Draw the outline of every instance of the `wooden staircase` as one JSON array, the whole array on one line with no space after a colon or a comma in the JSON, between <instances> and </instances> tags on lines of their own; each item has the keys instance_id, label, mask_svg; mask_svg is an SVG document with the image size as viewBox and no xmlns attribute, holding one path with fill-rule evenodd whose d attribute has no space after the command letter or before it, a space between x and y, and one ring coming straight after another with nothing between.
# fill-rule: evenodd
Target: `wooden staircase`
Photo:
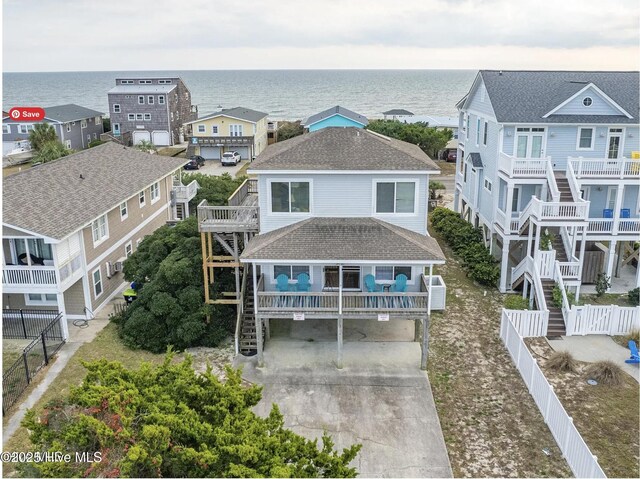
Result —
<instances>
[{"instance_id":1,"label":"wooden staircase","mask_svg":"<svg viewBox=\"0 0 640 479\"><path fill-rule=\"evenodd\" d=\"M549 320L547 332L547 336L562 336L566 334L566 329L561 308L555 307L553 303L553 290L555 286L555 281L543 278L542 283L545 300L549 311Z\"/></svg>"},{"instance_id":2,"label":"wooden staircase","mask_svg":"<svg viewBox=\"0 0 640 479\"><path fill-rule=\"evenodd\" d=\"M554 171L554 174L557 186L560 193L560 202L570 202L574 201L574 199L565 173L560 171Z\"/></svg>"},{"instance_id":3,"label":"wooden staircase","mask_svg":"<svg viewBox=\"0 0 640 479\"><path fill-rule=\"evenodd\" d=\"M240 355L251 356L257 354L257 343L256 324L254 310L254 300L253 279L251 269L247 267L244 268L247 277L246 288L243 300L243 310L240 327L239 348ZM263 324L263 343L265 336L265 327Z\"/></svg>"}]
</instances>

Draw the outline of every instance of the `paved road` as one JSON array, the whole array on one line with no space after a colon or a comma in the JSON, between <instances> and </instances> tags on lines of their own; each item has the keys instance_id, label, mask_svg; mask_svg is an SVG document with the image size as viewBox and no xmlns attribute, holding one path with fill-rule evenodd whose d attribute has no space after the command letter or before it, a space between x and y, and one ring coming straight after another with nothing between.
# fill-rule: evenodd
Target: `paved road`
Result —
<instances>
[{"instance_id":1,"label":"paved road","mask_svg":"<svg viewBox=\"0 0 640 479\"><path fill-rule=\"evenodd\" d=\"M254 408L257 415L266 416L271 409L272 403L277 403L285 419L285 426L310 439L320 438L325 430L331 435L338 450L355 443L362 443L362 448L354 462L361 477L453 477L428 378L425 372L419 369L420 345L414 342L368 342L348 341L344 342L344 369L338 371L332 363L336 353L336 341L305 341L273 338L266 343L265 355L266 368L255 368L255 359L240 359L246 380L263 385L263 400Z\"/></svg>"}]
</instances>

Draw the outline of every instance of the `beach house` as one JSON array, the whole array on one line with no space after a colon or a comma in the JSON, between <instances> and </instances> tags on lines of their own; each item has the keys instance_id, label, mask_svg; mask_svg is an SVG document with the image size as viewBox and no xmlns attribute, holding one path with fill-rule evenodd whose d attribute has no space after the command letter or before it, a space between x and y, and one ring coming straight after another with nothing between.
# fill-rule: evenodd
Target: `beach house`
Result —
<instances>
[{"instance_id":1,"label":"beach house","mask_svg":"<svg viewBox=\"0 0 640 479\"><path fill-rule=\"evenodd\" d=\"M3 192L3 208L2 257L3 315L22 310L27 319L41 310L54 310L61 315L64 332L67 319L91 319L107 302L121 291L124 281L122 270L124 260L134 252L145 237L167 222L177 220L177 204L184 208L197 191L197 182L183 187L179 180L184 159L152 155L108 141L104 144L16 174L4 179Z\"/></svg>"},{"instance_id":2,"label":"beach house","mask_svg":"<svg viewBox=\"0 0 640 479\"><path fill-rule=\"evenodd\" d=\"M302 122L305 132L312 132L329 127L348 127L363 128L367 126L368 122L367 118L359 114L340 106L336 106L310 116Z\"/></svg>"},{"instance_id":3,"label":"beach house","mask_svg":"<svg viewBox=\"0 0 640 479\"><path fill-rule=\"evenodd\" d=\"M455 185L455 208L470 222L482 229L485 241L501 264L500 291L522 290L539 305L561 277L565 286L579 296L581 290L592 290L601 273L611 280L611 290L625 292L640 285L638 266L638 240L640 236L640 185L639 72L490 71L481 70L468 93L459 103L459 139ZM562 333L563 325L558 322L555 332Z\"/></svg>"},{"instance_id":4,"label":"beach house","mask_svg":"<svg viewBox=\"0 0 640 479\"><path fill-rule=\"evenodd\" d=\"M217 240L231 255L227 266L246 272L237 282L235 299L209 300L213 302L234 302L239 305L236 335L238 353L257 354L262 363L263 333L269 336L271 321L319 321L331 324L337 341L337 364L341 368L344 323L357 320L382 321L413 320L418 326L426 324L432 309L444 309L444 282L433 271L433 266L444 264L445 258L438 244L428 233L427 201L429 177L440 173L433 161L417 146L357 128L326 128L271 145L252 163L249 173L257 177L247 180L229 199L229 206L216 207L201 203L198 208L199 225L203 240L203 251L212 251L211 242ZM223 258L209 253L204 259L205 283L213 282L212 268L224 267ZM422 367L426 366L428 334L423 334ZM237 247L244 242L244 251Z\"/></svg>"}]
</instances>

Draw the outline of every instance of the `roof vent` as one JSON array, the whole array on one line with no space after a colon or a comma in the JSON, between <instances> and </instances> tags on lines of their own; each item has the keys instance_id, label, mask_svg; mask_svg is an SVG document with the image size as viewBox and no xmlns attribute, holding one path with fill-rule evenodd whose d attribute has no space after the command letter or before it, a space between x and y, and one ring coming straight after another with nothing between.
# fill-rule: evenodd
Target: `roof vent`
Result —
<instances>
[{"instance_id":1,"label":"roof vent","mask_svg":"<svg viewBox=\"0 0 640 479\"><path fill-rule=\"evenodd\" d=\"M500 75L498 76L502 76L503 75L503 71L501 69L498 74Z\"/></svg>"},{"instance_id":2,"label":"roof vent","mask_svg":"<svg viewBox=\"0 0 640 479\"><path fill-rule=\"evenodd\" d=\"M79 177L81 180L85 178L84 177L81 173L79 176Z\"/></svg>"}]
</instances>

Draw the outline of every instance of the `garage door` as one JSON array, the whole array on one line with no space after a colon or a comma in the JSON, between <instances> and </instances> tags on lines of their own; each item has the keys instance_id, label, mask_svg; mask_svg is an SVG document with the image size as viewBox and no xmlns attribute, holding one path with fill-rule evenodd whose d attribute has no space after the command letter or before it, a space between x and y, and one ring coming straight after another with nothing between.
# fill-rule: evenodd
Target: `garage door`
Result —
<instances>
[{"instance_id":1,"label":"garage door","mask_svg":"<svg viewBox=\"0 0 640 479\"><path fill-rule=\"evenodd\" d=\"M152 135L153 139L153 144L157 146L166 146L170 145L170 136L168 131L153 131Z\"/></svg>"},{"instance_id":2,"label":"garage door","mask_svg":"<svg viewBox=\"0 0 640 479\"><path fill-rule=\"evenodd\" d=\"M220 159L220 147L206 146L205 148L204 146L200 148L200 154L203 158L208 159Z\"/></svg>"},{"instance_id":3,"label":"garage door","mask_svg":"<svg viewBox=\"0 0 640 479\"><path fill-rule=\"evenodd\" d=\"M150 142L151 140L151 136L149 131L146 131L142 130L144 131L134 131L132 136L134 145L135 145L139 144L142 140Z\"/></svg>"},{"instance_id":4,"label":"garage door","mask_svg":"<svg viewBox=\"0 0 640 479\"><path fill-rule=\"evenodd\" d=\"M242 160L246 160L249 159L249 147L238 147L234 148L228 149L228 151L237 151L240 155Z\"/></svg>"}]
</instances>

